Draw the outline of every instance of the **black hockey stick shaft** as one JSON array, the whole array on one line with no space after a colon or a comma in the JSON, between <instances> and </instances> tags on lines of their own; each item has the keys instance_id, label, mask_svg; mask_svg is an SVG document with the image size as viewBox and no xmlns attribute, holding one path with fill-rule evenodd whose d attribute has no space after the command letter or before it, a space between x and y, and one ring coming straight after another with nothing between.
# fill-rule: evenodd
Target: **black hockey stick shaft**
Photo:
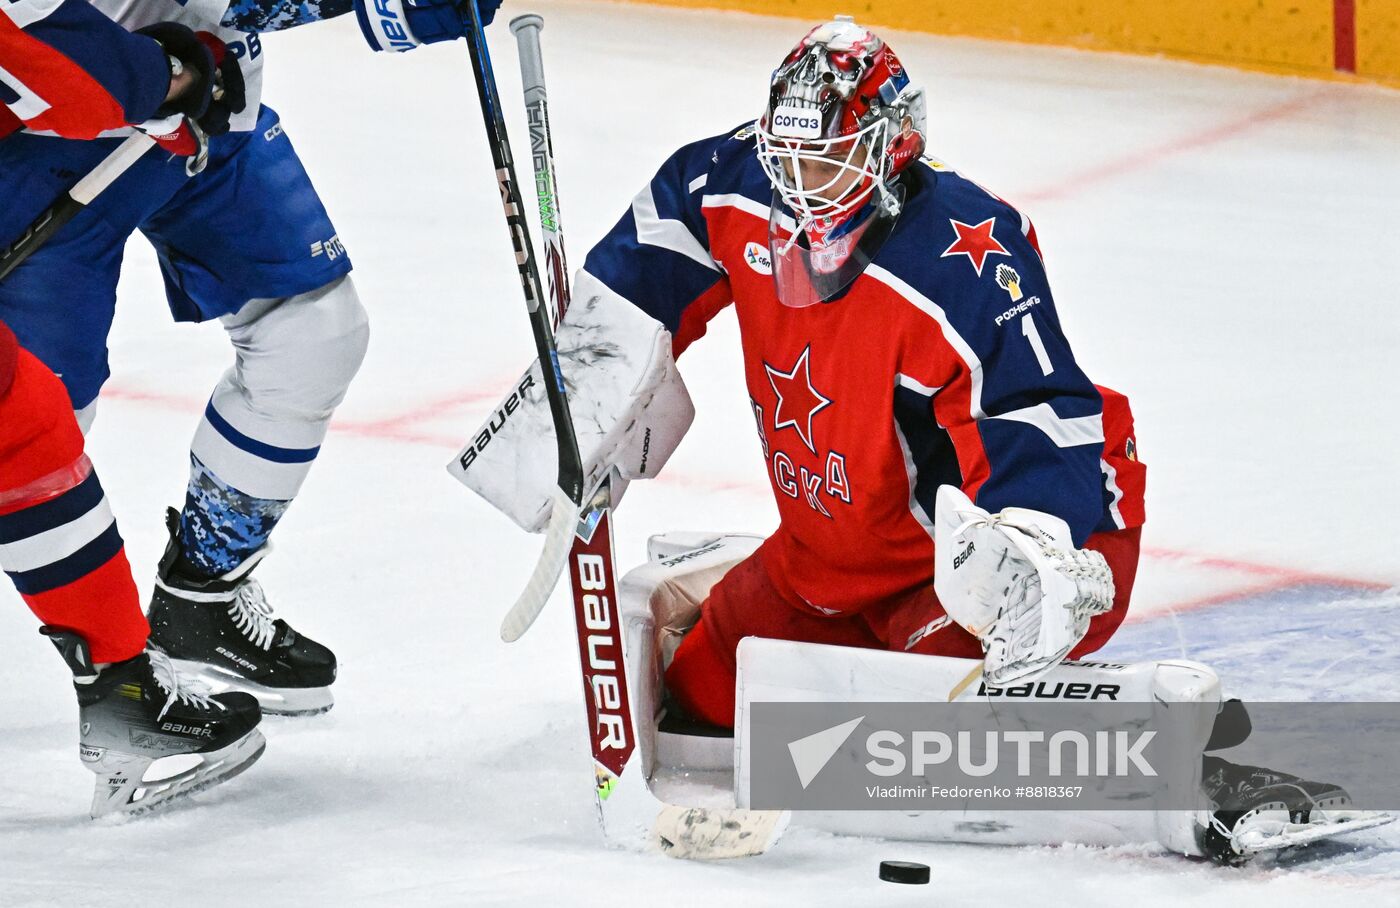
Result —
<instances>
[{"instance_id":1,"label":"black hockey stick shaft","mask_svg":"<svg viewBox=\"0 0 1400 908\"><path fill-rule=\"evenodd\" d=\"M4 280L21 264L36 252L124 172L155 143L147 134L137 133L129 137L65 194L37 217L19 238L0 251L0 281Z\"/></svg>"},{"instance_id":2,"label":"black hockey stick shaft","mask_svg":"<svg viewBox=\"0 0 1400 908\"><path fill-rule=\"evenodd\" d=\"M468 43L473 72L481 102L483 118L533 334L555 430L558 449L558 486L575 505L582 505L584 477L580 454L571 418L547 305L544 300L538 268L528 230L493 69L477 4L469 1L472 20Z\"/></svg>"}]
</instances>

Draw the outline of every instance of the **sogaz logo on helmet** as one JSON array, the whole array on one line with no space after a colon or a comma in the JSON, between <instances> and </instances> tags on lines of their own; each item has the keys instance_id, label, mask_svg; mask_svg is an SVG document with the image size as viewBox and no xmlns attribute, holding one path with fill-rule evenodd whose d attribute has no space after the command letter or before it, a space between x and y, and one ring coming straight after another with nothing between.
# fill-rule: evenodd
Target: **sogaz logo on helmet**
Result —
<instances>
[{"instance_id":1,"label":"sogaz logo on helmet","mask_svg":"<svg viewBox=\"0 0 1400 908\"><path fill-rule=\"evenodd\" d=\"M780 105L774 110L772 132L776 135L787 138L810 139L820 138L821 132L821 115L816 109L788 105Z\"/></svg>"},{"instance_id":2,"label":"sogaz logo on helmet","mask_svg":"<svg viewBox=\"0 0 1400 908\"><path fill-rule=\"evenodd\" d=\"M767 275L772 274L772 264L769 249L757 242L751 241L745 246L744 259L751 269L758 273Z\"/></svg>"}]
</instances>

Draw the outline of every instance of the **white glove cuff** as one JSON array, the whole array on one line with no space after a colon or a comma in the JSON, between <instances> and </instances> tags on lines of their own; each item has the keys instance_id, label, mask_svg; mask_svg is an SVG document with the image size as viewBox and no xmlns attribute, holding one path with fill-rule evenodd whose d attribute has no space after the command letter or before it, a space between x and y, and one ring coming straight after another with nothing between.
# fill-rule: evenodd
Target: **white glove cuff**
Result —
<instances>
[{"instance_id":1,"label":"white glove cuff","mask_svg":"<svg viewBox=\"0 0 1400 908\"><path fill-rule=\"evenodd\" d=\"M409 28L404 12L403 0L355 0L356 19L366 40L375 51L408 51L417 47L420 43Z\"/></svg>"}]
</instances>

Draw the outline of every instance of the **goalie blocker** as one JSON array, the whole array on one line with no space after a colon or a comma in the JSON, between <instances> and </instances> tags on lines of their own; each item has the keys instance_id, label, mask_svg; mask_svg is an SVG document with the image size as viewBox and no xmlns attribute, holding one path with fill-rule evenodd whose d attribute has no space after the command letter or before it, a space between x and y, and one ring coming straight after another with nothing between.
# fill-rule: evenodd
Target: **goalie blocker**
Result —
<instances>
[{"instance_id":1,"label":"goalie blocker","mask_svg":"<svg viewBox=\"0 0 1400 908\"><path fill-rule=\"evenodd\" d=\"M579 271L573 291L573 300L557 331L555 339L584 471L585 501L615 466L618 474L612 484L614 504L620 499L629 481L657 476L695 417L693 404L674 363L671 332L583 270ZM557 485L558 452L540 364L537 360L513 387L450 465L449 472L528 532L538 533L546 529Z\"/></svg>"}]
</instances>

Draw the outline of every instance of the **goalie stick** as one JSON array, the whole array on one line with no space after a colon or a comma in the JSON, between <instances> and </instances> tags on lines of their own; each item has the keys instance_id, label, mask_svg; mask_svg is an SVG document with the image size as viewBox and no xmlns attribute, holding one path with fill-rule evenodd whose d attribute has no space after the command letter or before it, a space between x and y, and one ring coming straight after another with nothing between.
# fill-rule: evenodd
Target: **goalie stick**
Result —
<instances>
[{"instance_id":1,"label":"goalie stick","mask_svg":"<svg viewBox=\"0 0 1400 908\"><path fill-rule=\"evenodd\" d=\"M594 770L594 790L601 822L604 817L602 802L608 798L636 744L628 698L619 622L615 619L616 589L616 569L611 530L611 471L607 472L578 513L567 558ZM544 19L534 13L514 18L509 25L516 38L525 104L530 130L532 160L555 325L564 317L571 299L555 171L540 36Z\"/></svg>"},{"instance_id":2,"label":"goalie stick","mask_svg":"<svg viewBox=\"0 0 1400 908\"><path fill-rule=\"evenodd\" d=\"M638 757L637 729L633 717L618 598L611 518L613 468L607 470L579 513L567 559L593 767L595 805L605 836L648 831L665 855L694 859L732 858L762 853L780 837L789 819L786 812L688 807L664 803L648 787ZM571 300L540 41L543 19L532 13L514 18L509 25L517 40L543 242L555 326L563 317ZM623 785L623 773L632 768Z\"/></svg>"},{"instance_id":3,"label":"goalie stick","mask_svg":"<svg viewBox=\"0 0 1400 908\"><path fill-rule=\"evenodd\" d=\"M548 309L544 302L538 268L526 222L495 78L477 4L467 3L472 19L468 37L469 53L502 202L519 273L556 436L558 451L558 475L544 547L527 585L501 623L501 637L508 642L516 640L530 627L552 592L565 565L569 543L583 504L583 468L569 409Z\"/></svg>"}]
</instances>

